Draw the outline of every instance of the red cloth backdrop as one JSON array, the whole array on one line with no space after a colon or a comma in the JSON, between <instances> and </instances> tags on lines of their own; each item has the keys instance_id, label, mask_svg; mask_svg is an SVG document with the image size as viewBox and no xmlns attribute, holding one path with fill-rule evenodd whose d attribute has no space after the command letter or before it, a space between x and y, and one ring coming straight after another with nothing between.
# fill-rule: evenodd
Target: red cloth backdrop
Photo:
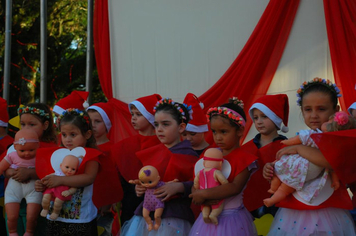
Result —
<instances>
[{"instance_id":1,"label":"red cloth backdrop","mask_svg":"<svg viewBox=\"0 0 356 236\"><path fill-rule=\"evenodd\" d=\"M340 100L342 109L345 110L356 100L356 29L356 1L344 0L324 0L324 7L328 38L332 63L334 75L336 83L340 88L342 96Z\"/></svg>"},{"instance_id":2,"label":"red cloth backdrop","mask_svg":"<svg viewBox=\"0 0 356 236\"><path fill-rule=\"evenodd\" d=\"M227 102L230 97L237 96L245 102L245 111L251 106L253 101L266 93L276 71L291 29L300 0L271 0L267 6L261 18L246 44L238 56L230 67L220 79L206 92L200 96L200 100L204 102L206 110L212 106L217 106ZM95 0L94 29L94 35L95 53L101 86L107 98L112 98L112 92L110 54L109 23L108 20L108 5L107 0ZM124 103L117 106L116 109L122 109L125 113L127 109L123 105ZM252 123L249 118L245 129L248 130ZM129 129L132 127L125 126L126 121L121 122L124 129ZM125 137L118 137L113 141L117 141ZM120 118L127 118L123 116Z\"/></svg>"}]
</instances>

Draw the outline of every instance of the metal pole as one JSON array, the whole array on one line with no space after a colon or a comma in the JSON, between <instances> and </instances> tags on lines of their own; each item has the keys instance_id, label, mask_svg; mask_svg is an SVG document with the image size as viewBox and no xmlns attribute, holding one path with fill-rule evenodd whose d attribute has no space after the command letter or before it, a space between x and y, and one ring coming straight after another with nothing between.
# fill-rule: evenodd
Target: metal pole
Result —
<instances>
[{"instance_id":1,"label":"metal pole","mask_svg":"<svg viewBox=\"0 0 356 236\"><path fill-rule=\"evenodd\" d=\"M40 37L41 42L40 49L41 53L40 58L41 63L40 64L41 79L40 90L40 102L42 103L46 103L47 101L47 0L41 0L40 13L41 14L40 19L41 19L40 24L40 28L41 32Z\"/></svg>"},{"instance_id":2,"label":"metal pole","mask_svg":"<svg viewBox=\"0 0 356 236\"><path fill-rule=\"evenodd\" d=\"M92 69L93 61L93 0L88 0L88 4L87 23L87 47L86 68L86 89L89 93L88 101L90 105L91 104L92 96L91 89L92 91L92 73L93 67Z\"/></svg>"},{"instance_id":3,"label":"metal pole","mask_svg":"<svg viewBox=\"0 0 356 236\"><path fill-rule=\"evenodd\" d=\"M6 4L5 29L5 46L4 67L4 82L3 86L4 88L3 97L9 104L9 90L11 63L11 39L12 19L12 0L6 0Z\"/></svg>"}]
</instances>

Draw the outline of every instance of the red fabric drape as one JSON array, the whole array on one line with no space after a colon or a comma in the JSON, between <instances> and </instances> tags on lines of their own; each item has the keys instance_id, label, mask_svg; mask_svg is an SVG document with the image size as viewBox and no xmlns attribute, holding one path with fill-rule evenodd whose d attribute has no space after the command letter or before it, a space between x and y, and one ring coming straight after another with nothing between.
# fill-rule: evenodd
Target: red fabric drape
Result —
<instances>
[{"instance_id":1,"label":"red fabric drape","mask_svg":"<svg viewBox=\"0 0 356 236\"><path fill-rule=\"evenodd\" d=\"M356 36L356 1L348 0L324 0L324 7L327 31L333 70L336 83L340 89L343 96L340 100L342 109L345 110L356 100Z\"/></svg>"},{"instance_id":2,"label":"red fabric drape","mask_svg":"<svg viewBox=\"0 0 356 236\"><path fill-rule=\"evenodd\" d=\"M110 50L110 37L109 30L108 7L108 0L96 0L95 3L94 14L93 31L94 47L96 62L100 83L105 96L109 99L113 97L112 86Z\"/></svg>"},{"instance_id":3,"label":"red fabric drape","mask_svg":"<svg viewBox=\"0 0 356 236\"><path fill-rule=\"evenodd\" d=\"M206 109L212 106L217 106L226 103L230 97L236 96L244 101L245 105L245 112L250 107L255 100L261 96L266 94L275 72L277 68L285 47L294 19L300 0L271 0L267 6L262 16L246 44L230 67L225 73L209 90L198 98L204 103ZM245 130L248 131L252 123L251 119L248 119ZM206 138L211 140L211 137Z\"/></svg>"}]
</instances>

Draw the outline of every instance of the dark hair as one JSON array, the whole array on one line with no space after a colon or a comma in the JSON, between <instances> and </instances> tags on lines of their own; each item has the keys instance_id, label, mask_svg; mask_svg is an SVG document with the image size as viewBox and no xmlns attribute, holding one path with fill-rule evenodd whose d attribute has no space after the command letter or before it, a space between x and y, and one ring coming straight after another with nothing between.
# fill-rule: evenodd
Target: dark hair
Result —
<instances>
[{"instance_id":1,"label":"dark hair","mask_svg":"<svg viewBox=\"0 0 356 236\"><path fill-rule=\"evenodd\" d=\"M333 91L327 86L322 83L313 83L307 87L301 95L300 98L300 106L302 106L303 102L303 97L308 94L311 93L316 92L320 92L329 95L330 99L333 104L333 108L336 109L338 103L337 94Z\"/></svg>"},{"instance_id":2,"label":"dark hair","mask_svg":"<svg viewBox=\"0 0 356 236\"><path fill-rule=\"evenodd\" d=\"M60 130L62 125L69 124L71 124L77 127L80 131L84 137L88 130L92 131L92 126L90 118L87 112L75 109L69 111L69 108L61 117L60 115L59 130ZM96 142L93 133L89 139L87 139L86 146L87 147L93 148L97 148Z\"/></svg>"},{"instance_id":3,"label":"dark hair","mask_svg":"<svg viewBox=\"0 0 356 236\"><path fill-rule=\"evenodd\" d=\"M241 100L239 100L236 98L230 98L228 103L226 103L218 107L225 107L230 109L236 112L241 115L244 120L246 121L246 116L242 106L238 105L239 104L243 104ZM210 118L211 120L214 116L219 115L224 118L228 120L229 120L230 125L238 129L242 126L240 125L239 125L231 119L228 119L230 118L226 116L218 113L213 113L215 112L211 113Z\"/></svg>"},{"instance_id":4,"label":"dark hair","mask_svg":"<svg viewBox=\"0 0 356 236\"><path fill-rule=\"evenodd\" d=\"M171 115L175 121L176 120L178 124L184 123L187 125L190 119L188 108L183 104L176 102L170 99L163 99L154 107L155 113L162 111L171 114ZM179 110L181 109L182 111Z\"/></svg>"},{"instance_id":5,"label":"dark hair","mask_svg":"<svg viewBox=\"0 0 356 236\"><path fill-rule=\"evenodd\" d=\"M36 108L42 110L46 113L48 113L48 116L42 116L38 114L34 113L24 113L20 114L20 118L22 114L30 114L34 116L43 124L47 121L49 122L48 124L48 128L45 130L44 131L42 137L39 137L40 141L50 143L52 142L55 143L57 142L57 137L54 125L53 116L53 114L51 110L48 105L41 103L31 103L27 104L27 107L31 107Z\"/></svg>"}]
</instances>

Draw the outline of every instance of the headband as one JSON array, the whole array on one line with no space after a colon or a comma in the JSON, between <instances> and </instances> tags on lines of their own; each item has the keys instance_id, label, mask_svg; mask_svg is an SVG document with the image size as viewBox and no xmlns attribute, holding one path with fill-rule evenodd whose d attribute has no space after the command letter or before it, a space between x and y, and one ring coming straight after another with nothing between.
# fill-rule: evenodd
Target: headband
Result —
<instances>
[{"instance_id":1,"label":"headband","mask_svg":"<svg viewBox=\"0 0 356 236\"><path fill-rule=\"evenodd\" d=\"M66 109L59 117L60 121L64 116L69 115L73 115L81 117L83 122L84 122L89 125L90 121L90 120L89 116L85 113L84 112L84 111L74 108L68 108L70 109Z\"/></svg>"},{"instance_id":2,"label":"headband","mask_svg":"<svg viewBox=\"0 0 356 236\"><path fill-rule=\"evenodd\" d=\"M22 114L26 114L27 113L37 115L41 117L43 117L49 119L50 117L49 118L49 113L46 113L44 110L34 107L27 106L25 107L18 108L18 113L21 117Z\"/></svg>"},{"instance_id":3,"label":"headband","mask_svg":"<svg viewBox=\"0 0 356 236\"><path fill-rule=\"evenodd\" d=\"M219 158L208 157L204 156L203 159L203 160L212 161L223 162L224 160L225 159Z\"/></svg>"},{"instance_id":4,"label":"headband","mask_svg":"<svg viewBox=\"0 0 356 236\"><path fill-rule=\"evenodd\" d=\"M229 108L225 107L213 107L208 110L207 115L208 122L209 122L211 117L215 115L221 115L229 119L239 126L241 126L245 127L245 124L246 122L242 116L237 112Z\"/></svg>"},{"instance_id":5,"label":"headband","mask_svg":"<svg viewBox=\"0 0 356 236\"><path fill-rule=\"evenodd\" d=\"M190 119L193 119L191 118L192 110L192 106L188 106L185 104L180 104L175 102L170 98L164 98L157 102L153 110L155 114L156 112L156 110L161 106L165 104L169 105L175 108L180 114L180 120L187 120L187 115L189 115ZM189 114L186 114L185 113L181 106L183 106L187 109Z\"/></svg>"},{"instance_id":6,"label":"headband","mask_svg":"<svg viewBox=\"0 0 356 236\"><path fill-rule=\"evenodd\" d=\"M24 144L28 143L39 142L39 140L35 139L30 139L20 138L19 140L14 142L14 144L26 145Z\"/></svg>"}]
</instances>

